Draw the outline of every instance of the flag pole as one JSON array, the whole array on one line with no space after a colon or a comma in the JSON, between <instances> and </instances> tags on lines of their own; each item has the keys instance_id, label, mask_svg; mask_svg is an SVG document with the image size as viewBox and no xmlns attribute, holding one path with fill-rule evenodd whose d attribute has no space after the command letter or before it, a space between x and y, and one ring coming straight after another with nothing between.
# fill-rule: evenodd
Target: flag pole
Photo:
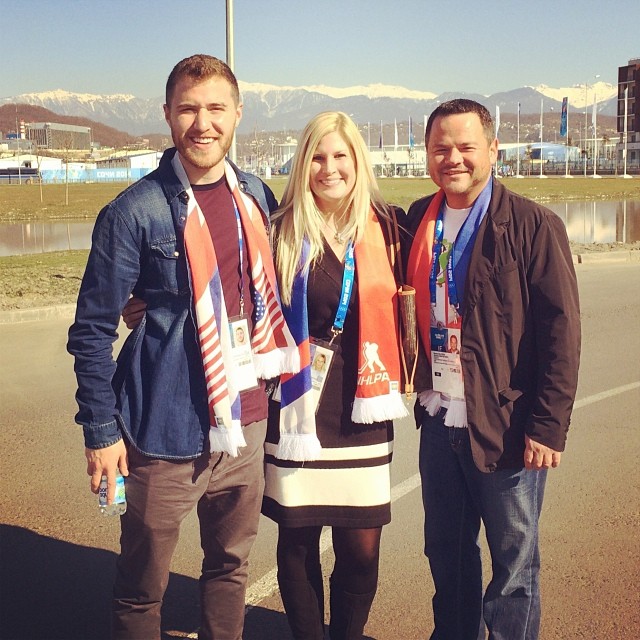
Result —
<instances>
[{"instance_id":1,"label":"flag pole","mask_svg":"<svg viewBox=\"0 0 640 640\"><path fill-rule=\"evenodd\" d=\"M427 115L423 115L424 127L424 131L423 138L425 146L425 159L424 178L429 178L430 176L428 170L427 148L426 137L427 126L428 120Z\"/></svg>"},{"instance_id":2,"label":"flag pole","mask_svg":"<svg viewBox=\"0 0 640 640\"><path fill-rule=\"evenodd\" d=\"M562 134L562 128L564 128L566 140L565 141L565 178L570 178L574 177L569 173L569 108L568 97L563 98L563 109L565 121L564 126L561 122L561 136Z\"/></svg>"},{"instance_id":3,"label":"flag pole","mask_svg":"<svg viewBox=\"0 0 640 640\"><path fill-rule=\"evenodd\" d=\"M547 176L543 174L543 103L543 99L541 99L540 122L540 169L539 178L547 178Z\"/></svg>"},{"instance_id":4,"label":"flag pole","mask_svg":"<svg viewBox=\"0 0 640 640\"><path fill-rule=\"evenodd\" d=\"M495 126L495 138L498 139L498 135L500 124L500 110L499 105L496 105ZM493 168L494 174L496 176L498 176L498 163L496 159L496 163Z\"/></svg>"},{"instance_id":5,"label":"flag pole","mask_svg":"<svg viewBox=\"0 0 640 640\"><path fill-rule=\"evenodd\" d=\"M601 178L601 176L597 174L598 154L597 127L597 108L596 89L594 84L594 95L593 112L592 119L594 142L593 177L594 178Z\"/></svg>"},{"instance_id":6,"label":"flag pole","mask_svg":"<svg viewBox=\"0 0 640 640\"><path fill-rule=\"evenodd\" d=\"M517 145L516 154L517 158L516 171L516 178L520 178L524 177L520 175L520 104L518 101L517 106Z\"/></svg>"}]
</instances>

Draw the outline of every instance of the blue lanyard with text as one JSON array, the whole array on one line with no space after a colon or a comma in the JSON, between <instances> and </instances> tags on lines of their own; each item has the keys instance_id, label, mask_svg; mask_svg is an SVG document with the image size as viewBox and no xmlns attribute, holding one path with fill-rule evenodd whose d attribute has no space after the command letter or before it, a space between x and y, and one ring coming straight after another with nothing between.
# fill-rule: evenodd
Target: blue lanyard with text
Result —
<instances>
[{"instance_id":1,"label":"blue lanyard with text","mask_svg":"<svg viewBox=\"0 0 640 640\"><path fill-rule=\"evenodd\" d=\"M447 262L446 272L448 288L449 302L458 312L459 309L459 302L457 294L457 290L454 277L454 245L452 245Z\"/></svg>"},{"instance_id":2,"label":"blue lanyard with text","mask_svg":"<svg viewBox=\"0 0 640 640\"><path fill-rule=\"evenodd\" d=\"M438 214L434 232L433 259L429 282L431 306L436 306L436 287L439 259L442 251L444 230L444 202L442 207ZM451 305L457 310L459 310L459 303L454 275L454 249L457 241L465 247L473 230L465 230L463 224L463 228L459 233L456 239L451 245L445 270L446 274L449 300Z\"/></svg>"},{"instance_id":3,"label":"blue lanyard with text","mask_svg":"<svg viewBox=\"0 0 640 640\"><path fill-rule=\"evenodd\" d=\"M332 343L335 338L342 333L352 292L355 272L354 246L350 240L346 249L342 287L338 307L332 328L331 329L332 337L330 343Z\"/></svg>"},{"instance_id":4,"label":"blue lanyard with text","mask_svg":"<svg viewBox=\"0 0 640 640\"><path fill-rule=\"evenodd\" d=\"M240 316L244 316L244 284L243 261L243 238L241 221L238 209L234 199L233 201L234 209L237 224L239 255L239 280L240 310Z\"/></svg>"},{"instance_id":5,"label":"blue lanyard with text","mask_svg":"<svg viewBox=\"0 0 640 640\"><path fill-rule=\"evenodd\" d=\"M435 225L432 256L432 265L429 280L430 303L432 307L436 307L436 299L437 291L436 286L439 260L442 249L442 243L444 231L444 225L443 214L444 202L438 214Z\"/></svg>"}]
</instances>

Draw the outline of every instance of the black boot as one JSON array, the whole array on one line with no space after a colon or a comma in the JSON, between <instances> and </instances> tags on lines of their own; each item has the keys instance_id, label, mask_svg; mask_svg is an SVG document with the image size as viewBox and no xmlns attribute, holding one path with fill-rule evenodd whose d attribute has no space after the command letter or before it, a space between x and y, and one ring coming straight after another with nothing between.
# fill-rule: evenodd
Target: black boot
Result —
<instances>
[{"instance_id":1,"label":"black boot","mask_svg":"<svg viewBox=\"0 0 640 640\"><path fill-rule=\"evenodd\" d=\"M377 590L364 594L355 594L344 591L332 577L330 583L330 615L329 634L331 640L361 640L375 594Z\"/></svg>"},{"instance_id":2,"label":"black boot","mask_svg":"<svg viewBox=\"0 0 640 640\"><path fill-rule=\"evenodd\" d=\"M322 593L317 593L309 582L284 580L278 577L279 588L284 607L292 633L295 640L324 640L324 605Z\"/></svg>"}]
</instances>

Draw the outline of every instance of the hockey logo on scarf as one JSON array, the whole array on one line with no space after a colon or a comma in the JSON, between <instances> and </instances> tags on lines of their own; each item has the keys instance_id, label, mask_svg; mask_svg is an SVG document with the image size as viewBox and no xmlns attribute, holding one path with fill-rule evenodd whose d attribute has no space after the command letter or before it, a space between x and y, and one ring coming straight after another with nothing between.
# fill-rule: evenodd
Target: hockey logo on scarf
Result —
<instances>
[{"instance_id":1,"label":"hockey logo on scarf","mask_svg":"<svg viewBox=\"0 0 640 640\"><path fill-rule=\"evenodd\" d=\"M380 268L389 261L380 222L372 208L362 241L355 245L355 262L359 288L358 303L360 342L357 385L352 414L352 421L365 424L405 417L408 413L399 390L400 372L400 359L398 341L397 285L391 268ZM296 276L293 286L291 307L283 306L285 317L300 351L301 370L293 375L284 374L281 378L280 438L276 458L301 461L318 459L321 454L321 446L316 436L314 404L312 396L307 306L308 271ZM308 249L304 247L300 264L304 264Z\"/></svg>"}]
</instances>

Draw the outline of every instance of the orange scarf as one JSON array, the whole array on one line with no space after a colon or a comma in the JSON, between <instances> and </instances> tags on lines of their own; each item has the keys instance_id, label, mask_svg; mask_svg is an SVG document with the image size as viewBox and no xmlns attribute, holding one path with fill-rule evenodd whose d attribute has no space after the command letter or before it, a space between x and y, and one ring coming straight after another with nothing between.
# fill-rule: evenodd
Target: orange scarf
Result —
<instances>
[{"instance_id":1,"label":"orange scarf","mask_svg":"<svg viewBox=\"0 0 640 640\"><path fill-rule=\"evenodd\" d=\"M435 195L430 202L426 212L416 232L409 255L407 270L407 283L416 289L416 315L420 336L429 361L431 360L430 336L431 320L431 305L429 285L429 278L432 268L435 225L442 202L445 194L440 189Z\"/></svg>"},{"instance_id":2,"label":"orange scarf","mask_svg":"<svg viewBox=\"0 0 640 640\"><path fill-rule=\"evenodd\" d=\"M397 285L389 261L385 240L381 225L375 212L371 208L363 239L355 245L355 261L358 280L359 316L359 353L357 387L352 412L352 420L357 423L370 423L403 417L408 414L400 392L400 359L398 343L399 321L398 314Z\"/></svg>"}]
</instances>

